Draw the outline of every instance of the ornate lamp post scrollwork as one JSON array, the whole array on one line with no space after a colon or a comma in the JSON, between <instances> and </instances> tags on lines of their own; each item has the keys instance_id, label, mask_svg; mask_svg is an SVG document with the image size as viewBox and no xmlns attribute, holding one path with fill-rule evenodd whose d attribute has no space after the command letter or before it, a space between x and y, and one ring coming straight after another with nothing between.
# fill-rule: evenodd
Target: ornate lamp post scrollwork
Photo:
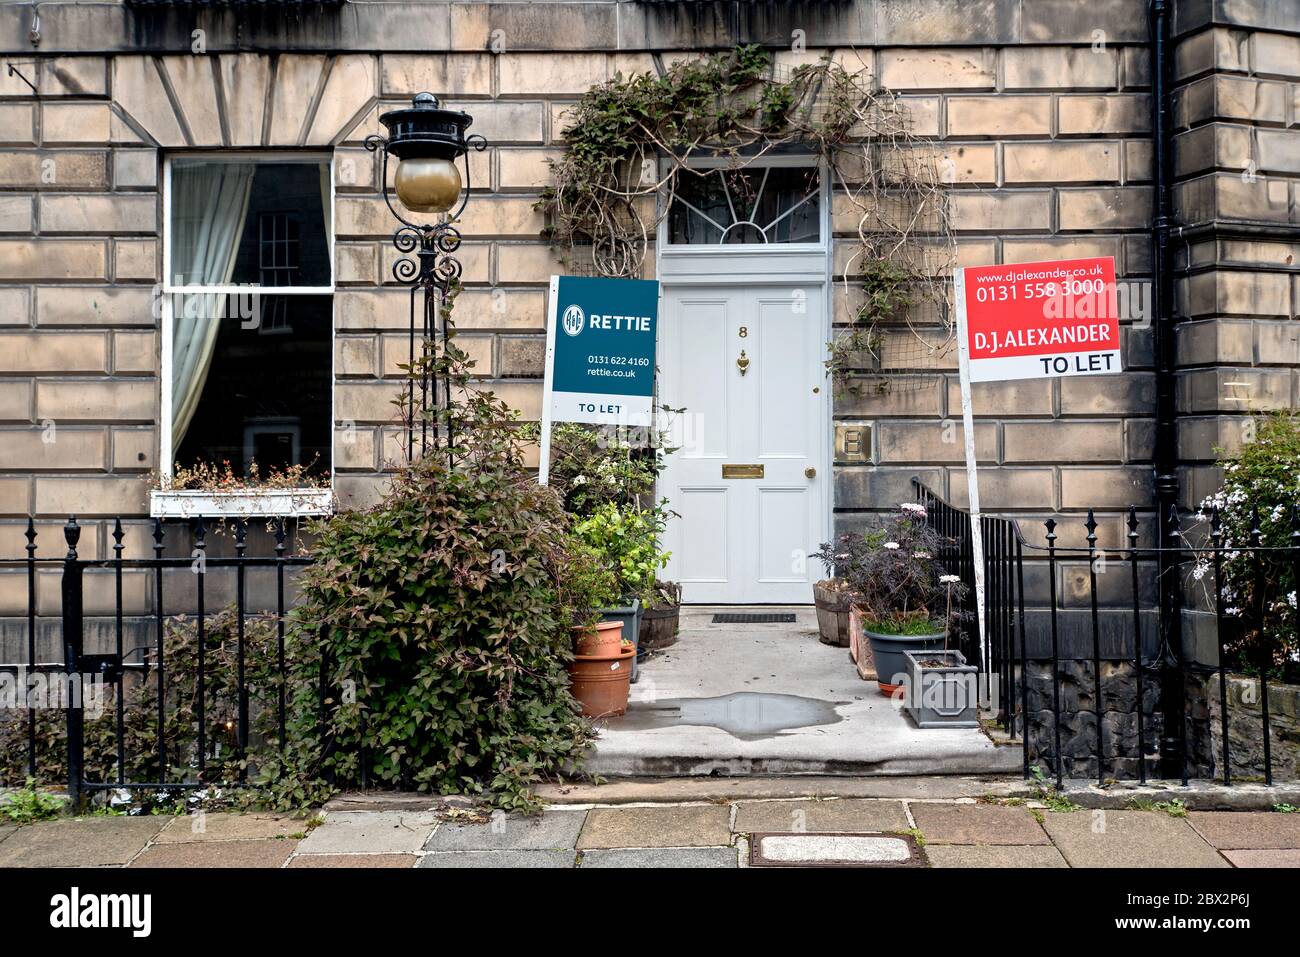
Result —
<instances>
[{"instance_id":1,"label":"ornate lamp post scrollwork","mask_svg":"<svg viewBox=\"0 0 1300 957\"><path fill-rule=\"evenodd\" d=\"M366 149L382 154L381 187L386 204L399 224L391 242L401 255L391 269L395 280L410 287L409 353L410 373L404 407L408 459L413 460L442 442L437 423L429 423L437 409L450 406L452 384L445 363L439 364L439 342L444 349L450 330L442 305L453 283L458 282L463 268L455 256L462 239L454 224L468 203L471 187L468 150L484 151L487 140L476 134L465 136L473 118L465 112L442 109L437 98L428 92L415 95L411 107L387 112L379 117L389 136L373 135L365 138ZM451 214L433 224L410 220L393 204L388 185L389 156L398 160L392 186L401 207L409 213ZM448 449L455 443L449 419L445 436ZM464 185L456 161L464 157Z\"/></svg>"}]
</instances>

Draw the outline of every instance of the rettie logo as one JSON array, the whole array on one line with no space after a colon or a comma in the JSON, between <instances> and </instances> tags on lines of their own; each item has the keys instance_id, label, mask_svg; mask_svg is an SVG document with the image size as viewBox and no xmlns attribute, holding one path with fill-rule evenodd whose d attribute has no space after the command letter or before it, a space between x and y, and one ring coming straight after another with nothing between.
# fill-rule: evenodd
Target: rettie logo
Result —
<instances>
[{"instance_id":1,"label":"rettie logo","mask_svg":"<svg viewBox=\"0 0 1300 957\"><path fill-rule=\"evenodd\" d=\"M585 313L578 304L571 304L565 310L561 319L563 331L570 336L576 336L581 333L585 324Z\"/></svg>"},{"instance_id":2,"label":"rettie logo","mask_svg":"<svg viewBox=\"0 0 1300 957\"><path fill-rule=\"evenodd\" d=\"M130 928L136 938L148 937L151 932L151 894L81 894L78 887L73 886L68 894L56 894L51 899L50 925L54 928L72 929L85 928Z\"/></svg>"}]
</instances>

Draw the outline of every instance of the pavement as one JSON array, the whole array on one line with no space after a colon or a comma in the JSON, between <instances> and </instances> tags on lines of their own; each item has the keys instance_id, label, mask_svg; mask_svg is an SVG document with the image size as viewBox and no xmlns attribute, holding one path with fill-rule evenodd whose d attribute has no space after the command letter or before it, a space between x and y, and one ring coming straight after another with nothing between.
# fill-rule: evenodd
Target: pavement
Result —
<instances>
[{"instance_id":1,"label":"pavement","mask_svg":"<svg viewBox=\"0 0 1300 957\"><path fill-rule=\"evenodd\" d=\"M1085 809L1053 810L1032 799L1000 796L996 786L979 795L936 797L913 781L913 796L715 797L711 800L613 803L554 803L535 816L510 815L416 795L355 795L338 798L314 818L258 813L209 813L174 817L93 817L55 820L18 827L0 827L0 867L496 868L501 867L572 868L669 867L724 868L775 866L1084 867L1300 867L1300 813ZM966 781L952 790L973 792L981 782ZM806 782L788 782L791 791L807 787Z\"/></svg>"},{"instance_id":2,"label":"pavement","mask_svg":"<svg viewBox=\"0 0 1300 957\"><path fill-rule=\"evenodd\" d=\"M1022 759L1019 747L995 743L980 729L921 729L871 682L860 680L846 650L819 642L814 608L806 606L761 609L795 614L794 624L712 625L713 608L697 606L682 608L678 643L643 663L639 682L632 686L627 715L598 722L601 732L586 767L604 777L778 774L851 775L989 775L1018 773Z\"/></svg>"}]
</instances>

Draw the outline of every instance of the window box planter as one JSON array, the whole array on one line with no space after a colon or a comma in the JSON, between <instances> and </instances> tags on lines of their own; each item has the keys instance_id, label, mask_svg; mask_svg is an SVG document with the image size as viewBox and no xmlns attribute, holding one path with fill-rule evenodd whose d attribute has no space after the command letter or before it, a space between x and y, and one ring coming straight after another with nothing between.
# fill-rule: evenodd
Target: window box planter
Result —
<instances>
[{"instance_id":1,"label":"window box planter","mask_svg":"<svg viewBox=\"0 0 1300 957\"><path fill-rule=\"evenodd\" d=\"M268 489L213 491L196 489L174 490L155 490L150 492L150 516L156 518L196 518L200 517L255 518L299 517L331 514L334 509L333 494L330 488Z\"/></svg>"},{"instance_id":2,"label":"window box planter","mask_svg":"<svg viewBox=\"0 0 1300 957\"><path fill-rule=\"evenodd\" d=\"M966 664L963 653L953 650L904 651L908 686L904 698L905 706L919 728L978 728L978 667Z\"/></svg>"}]
</instances>

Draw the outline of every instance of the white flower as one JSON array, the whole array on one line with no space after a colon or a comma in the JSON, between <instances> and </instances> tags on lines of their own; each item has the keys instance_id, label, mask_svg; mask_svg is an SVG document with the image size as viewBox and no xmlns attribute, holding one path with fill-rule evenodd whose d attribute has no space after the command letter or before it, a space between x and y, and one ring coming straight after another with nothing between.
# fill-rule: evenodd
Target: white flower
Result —
<instances>
[{"instance_id":1,"label":"white flower","mask_svg":"<svg viewBox=\"0 0 1300 957\"><path fill-rule=\"evenodd\" d=\"M883 545L884 548L891 550L896 550L900 548L899 543L890 541L892 542L885 542Z\"/></svg>"},{"instance_id":2,"label":"white flower","mask_svg":"<svg viewBox=\"0 0 1300 957\"><path fill-rule=\"evenodd\" d=\"M576 486L580 486L585 484L587 480L584 475L579 475L574 478L573 483Z\"/></svg>"},{"instance_id":3,"label":"white flower","mask_svg":"<svg viewBox=\"0 0 1300 957\"><path fill-rule=\"evenodd\" d=\"M918 559L928 559L932 557L929 553L922 551L917 551L919 552L914 552L912 557Z\"/></svg>"},{"instance_id":4,"label":"white flower","mask_svg":"<svg viewBox=\"0 0 1300 957\"><path fill-rule=\"evenodd\" d=\"M928 513L926 507L917 503L900 503L899 507L902 511L919 516L924 516Z\"/></svg>"}]
</instances>

